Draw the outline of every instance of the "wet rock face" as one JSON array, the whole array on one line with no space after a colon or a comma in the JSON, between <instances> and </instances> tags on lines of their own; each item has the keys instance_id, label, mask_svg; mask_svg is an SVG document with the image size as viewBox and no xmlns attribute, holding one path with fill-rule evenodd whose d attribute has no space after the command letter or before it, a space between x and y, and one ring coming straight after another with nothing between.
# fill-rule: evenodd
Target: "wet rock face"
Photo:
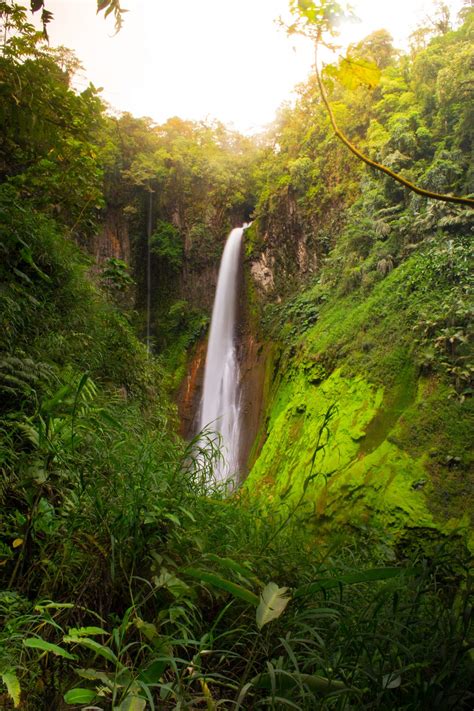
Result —
<instances>
[{"instance_id":1,"label":"wet rock face","mask_svg":"<svg viewBox=\"0 0 474 711\"><path fill-rule=\"evenodd\" d=\"M207 346L207 339L203 339L196 346L190 358L186 375L179 389L177 397L178 412L180 421L180 433L183 438L187 440L191 439L197 432L199 420L199 412L203 386L205 361Z\"/></svg>"},{"instance_id":2,"label":"wet rock face","mask_svg":"<svg viewBox=\"0 0 474 711\"><path fill-rule=\"evenodd\" d=\"M318 264L318 256L316 252L308 248L306 236L298 232L285 234L278 242L279 234L265 232L263 236L263 250L256 255L252 255L249 266L251 275L258 291L264 300L270 300L279 301L293 291L311 275L316 272Z\"/></svg>"},{"instance_id":3,"label":"wet rock face","mask_svg":"<svg viewBox=\"0 0 474 711\"><path fill-rule=\"evenodd\" d=\"M239 350L239 356L241 379L241 429L240 452L240 465L241 479L245 479L253 463L250 459L255 457L255 449L254 445L264 415L265 395L265 382L268 351L268 345L264 344L249 330L243 336Z\"/></svg>"},{"instance_id":4,"label":"wet rock face","mask_svg":"<svg viewBox=\"0 0 474 711\"><path fill-rule=\"evenodd\" d=\"M184 259L177 285L176 297L185 299L194 307L206 312L211 316L217 283L220 261L228 233L231 228L239 227L249 220L248 215L239 208L227 215L222 213L212 219L212 211L208 218L208 223L196 226L187 227L177 213L173 214L172 222L180 231L183 237Z\"/></svg>"},{"instance_id":5,"label":"wet rock face","mask_svg":"<svg viewBox=\"0 0 474 711\"><path fill-rule=\"evenodd\" d=\"M246 252L251 273L259 293L264 301L279 301L292 295L303 286L311 281L318 272L324 259L334 244L334 236L340 233L346 218L341 200L335 197L323 203L315 202L311 209L303 205L294 191L288 186L269 199L267 203L259 207L259 214L252 223L248 247Z\"/></svg>"},{"instance_id":6,"label":"wet rock face","mask_svg":"<svg viewBox=\"0 0 474 711\"><path fill-rule=\"evenodd\" d=\"M106 213L105 218L100 231L94 236L89 250L100 264L110 258L121 259L130 265L131 255L130 241L127 221L120 209L109 208Z\"/></svg>"},{"instance_id":7,"label":"wet rock face","mask_svg":"<svg viewBox=\"0 0 474 711\"><path fill-rule=\"evenodd\" d=\"M269 293L273 292L275 286L273 270L273 260L271 256L267 256L267 252L262 252L259 258L253 261L250 268L251 274L256 284L262 292L270 294Z\"/></svg>"},{"instance_id":8,"label":"wet rock face","mask_svg":"<svg viewBox=\"0 0 474 711\"><path fill-rule=\"evenodd\" d=\"M278 301L293 292L310 277L316 272L320 261L320 251L296 217L288 214L280 222L270 218L265 221L259 221L255 224L254 231L252 236L255 244L249 256L249 269L258 292L264 300L274 300Z\"/></svg>"},{"instance_id":9,"label":"wet rock face","mask_svg":"<svg viewBox=\"0 0 474 711\"><path fill-rule=\"evenodd\" d=\"M191 265L186 264L183 269L180 279L179 286L179 296L189 302L193 307L201 309L210 314L212 313L212 308L217 281L218 269L215 265L205 266L198 270Z\"/></svg>"}]
</instances>

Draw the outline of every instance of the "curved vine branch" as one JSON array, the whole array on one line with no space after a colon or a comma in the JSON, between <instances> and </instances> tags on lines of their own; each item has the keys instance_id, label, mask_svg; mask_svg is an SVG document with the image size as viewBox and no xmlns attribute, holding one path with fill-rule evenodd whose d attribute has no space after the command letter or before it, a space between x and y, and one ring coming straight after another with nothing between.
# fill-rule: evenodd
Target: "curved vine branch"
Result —
<instances>
[{"instance_id":1,"label":"curved vine branch","mask_svg":"<svg viewBox=\"0 0 474 711\"><path fill-rule=\"evenodd\" d=\"M337 125L318 67L317 58L317 42L316 44L315 69L317 81L321 96L326 109L329 116L332 127L337 137L348 147L350 151L366 164L384 173L410 190L424 197L442 201L466 205L474 207L474 199L466 197L454 196L434 192L421 188L387 167L371 159L360 151L357 147L352 144Z\"/></svg>"}]
</instances>

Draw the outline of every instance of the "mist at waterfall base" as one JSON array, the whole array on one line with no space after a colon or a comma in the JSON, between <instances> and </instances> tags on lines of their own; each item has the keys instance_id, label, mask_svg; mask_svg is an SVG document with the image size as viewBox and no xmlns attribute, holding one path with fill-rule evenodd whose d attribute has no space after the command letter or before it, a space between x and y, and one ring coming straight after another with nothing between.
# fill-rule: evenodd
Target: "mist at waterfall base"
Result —
<instances>
[{"instance_id":1,"label":"mist at waterfall base","mask_svg":"<svg viewBox=\"0 0 474 711\"><path fill-rule=\"evenodd\" d=\"M200 430L205 432L210 444L220 447L222 456L216 461L213 468L214 478L219 481L235 480L239 467L240 421L240 374L236 351L235 337L237 312L238 276L241 254L243 232L248 225L231 230L227 239L221 260L212 315L210 332L206 359L200 421Z\"/></svg>"}]
</instances>

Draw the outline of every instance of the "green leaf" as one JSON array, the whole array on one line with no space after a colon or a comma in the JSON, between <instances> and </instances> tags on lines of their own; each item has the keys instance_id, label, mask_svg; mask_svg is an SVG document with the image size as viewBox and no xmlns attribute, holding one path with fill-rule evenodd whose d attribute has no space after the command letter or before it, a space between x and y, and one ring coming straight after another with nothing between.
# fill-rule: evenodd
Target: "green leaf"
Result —
<instances>
[{"instance_id":1,"label":"green leaf","mask_svg":"<svg viewBox=\"0 0 474 711\"><path fill-rule=\"evenodd\" d=\"M183 574L206 583L230 593L235 597L239 598L256 606L259 604L259 599L257 595L243 587L221 577L213 573L193 568L187 568L182 571Z\"/></svg>"},{"instance_id":2,"label":"green leaf","mask_svg":"<svg viewBox=\"0 0 474 711\"><path fill-rule=\"evenodd\" d=\"M114 664L119 664L118 659L111 649L103 645L92 639L85 637L79 637L67 635L63 638L65 643L72 643L84 646Z\"/></svg>"},{"instance_id":3,"label":"green leaf","mask_svg":"<svg viewBox=\"0 0 474 711\"><path fill-rule=\"evenodd\" d=\"M391 689L398 688L401 684L401 676L395 672L394 673L390 673L383 676L382 683L382 688L387 689Z\"/></svg>"},{"instance_id":4,"label":"green leaf","mask_svg":"<svg viewBox=\"0 0 474 711\"><path fill-rule=\"evenodd\" d=\"M106 672L90 669L76 669L76 673L82 678L94 681L98 680L102 682L108 689L113 689L115 680L111 679Z\"/></svg>"},{"instance_id":5,"label":"green leaf","mask_svg":"<svg viewBox=\"0 0 474 711\"><path fill-rule=\"evenodd\" d=\"M153 583L158 587L166 587L172 595L177 599L191 594L192 590L185 582L163 567L161 570L160 576L153 576Z\"/></svg>"},{"instance_id":6,"label":"green leaf","mask_svg":"<svg viewBox=\"0 0 474 711\"><path fill-rule=\"evenodd\" d=\"M330 66L325 69L326 74L334 78L349 90L353 90L362 85L367 86L372 89L379 85L381 72L376 63L365 59L347 56L341 60L338 67Z\"/></svg>"},{"instance_id":7,"label":"green leaf","mask_svg":"<svg viewBox=\"0 0 474 711\"><path fill-rule=\"evenodd\" d=\"M87 626L89 627L71 628L68 631L68 635L72 637L82 637L92 635L101 635L108 634L104 629L97 627L91 626Z\"/></svg>"},{"instance_id":8,"label":"green leaf","mask_svg":"<svg viewBox=\"0 0 474 711\"><path fill-rule=\"evenodd\" d=\"M155 641L160 636L157 628L155 624L147 622L136 616L135 623L135 627L151 642Z\"/></svg>"},{"instance_id":9,"label":"green leaf","mask_svg":"<svg viewBox=\"0 0 474 711\"><path fill-rule=\"evenodd\" d=\"M97 696L96 691L83 688L74 688L69 691L64 695L64 699L66 703L71 704L83 704L92 702Z\"/></svg>"},{"instance_id":10,"label":"green leaf","mask_svg":"<svg viewBox=\"0 0 474 711\"><path fill-rule=\"evenodd\" d=\"M20 695L21 693L20 684L15 672L13 671L4 671L1 675L3 681L7 688L9 696L13 699L14 705L16 708L20 703Z\"/></svg>"},{"instance_id":11,"label":"green leaf","mask_svg":"<svg viewBox=\"0 0 474 711\"><path fill-rule=\"evenodd\" d=\"M237 573L246 578L253 578L258 581L258 579L252 571L252 570L240 564L234 560L230 558L226 557L221 557L215 554L211 553L206 553L206 559L216 563L221 566L230 570Z\"/></svg>"},{"instance_id":12,"label":"green leaf","mask_svg":"<svg viewBox=\"0 0 474 711\"><path fill-rule=\"evenodd\" d=\"M288 589L287 587L280 588L276 583L270 582L264 589L261 596L261 599L256 612L256 619L259 630L266 624L280 616L283 612L291 598L285 595Z\"/></svg>"},{"instance_id":13,"label":"green leaf","mask_svg":"<svg viewBox=\"0 0 474 711\"><path fill-rule=\"evenodd\" d=\"M136 696L132 695L128 695L121 703L117 708L117 711L144 711L146 707L146 700Z\"/></svg>"},{"instance_id":14,"label":"green leaf","mask_svg":"<svg viewBox=\"0 0 474 711\"><path fill-rule=\"evenodd\" d=\"M98 413L99 418L116 429L121 430L125 429L121 423L120 423L114 418L105 410L100 410Z\"/></svg>"},{"instance_id":15,"label":"green leaf","mask_svg":"<svg viewBox=\"0 0 474 711\"><path fill-rule=\"evenodd\" d=\"M338 691L355 690L340 681L326 678L318 675L311 675L297 672L289 673L278 673L278 670L273 670L273 675L266 673L260 674L251 681L254 687L271 690L272 688L272 675L276 685L276 689L280 692L290 690L304 684L312 691L323 695Z\"/></svg>"},{"instance_id":16,"label":"green leaf","mask_svg":"<svg viewBox=\"0 0 474 711\"><path fill-rule=\"evenodd\" d=\"M317 11L313 0L298 0L298 7L301 14L304 17L311 23L316 21L317 15Z\"/></svg>"},{"instance_id":17,"label":"green leaf","mask_svg":"<svg viewBox=\"0 0 474 711\"><path fill-rule=\"evenodd\" d=\"M57 645L46 641L40 638L33 637L23 640L23 645L28 648L39 649L46 652L50 652L54 654L68 659L75 660L76 658L75 656Z\"/></svg>"},{"instance_id":18,"label":"green leaf","mask_svg":"<svg viewBox=\"0 0 474 711\"><path fill-rule=\"evenodd\" d=\"M352 573L335 578L322 578L319 580L302 586L294 592L294 598L302 597L306 595L310 595L320 591L327 590L346 584L350 584L379 581L388 579L403 575L413 575L418 573L417 569L407 569L392 567L386 567L384 568L376 568L364 571Z\"/></svg>"},{"instance_id":19,"label":"green leaf","mask_svg":"<svg viewBox=\"0 0 474 711\"><path fill-rule=\"evenodd\" d=\"M34 269L40 278L47 282L51 281L50 277L46 274L38 267L34 261L32 256L31 251L27 246L21 250L20 255L23 260Z\"/></svg>"},{"instance_id":20,"label":"green leaf","mask_svg":"<svg viewBox=\"0 0 474 711\"><path fill-rule=\"evenodd\" d=\"M34 610L40 612L49 609L72 609L75 605L72 603L56 603L48 601L44 603L39 603L35 606Z\"/></svg>"},{"instance_id":21,"label":"green leaf","mask_svg":"<svg viewBox=\"0 0 474 711\"><path fill-rule=\"evenodd\" d=\"M158 659L154 661L145 669L140 672L138 679L146 684L157 684L160 680L163 674L169 665L169 660L166 658L162 659Z\"/></svg>"}]
</instances>

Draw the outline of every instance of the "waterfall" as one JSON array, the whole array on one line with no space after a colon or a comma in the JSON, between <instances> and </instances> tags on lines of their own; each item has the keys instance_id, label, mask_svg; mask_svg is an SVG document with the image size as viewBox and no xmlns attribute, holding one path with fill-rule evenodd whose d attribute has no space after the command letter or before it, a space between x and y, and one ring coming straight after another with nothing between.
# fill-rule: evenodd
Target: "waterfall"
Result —
<instances>
[{"instance_id":1,"label":"waterfall","mask_svg":"<svg viewBox=\"0 0 474 711\"><path fill-rule=\"evenodd\" d=\"M200 430L207 429L216 434L216 438L220 435L223 459L216 464L214 471L216 479L225 480L237 473L239 464L240 414L240 399L239 384L240 376L235 347L235 336L238 277L243 232L246 226L230 231L221 260L215 297L206 359L200 423Z\"/></svg>"},{"instance_id":2,"label":"waterfall","mask_svg":"<svg viewBox=\"0 0 474 711\"><path fill-rule=\"evenodd\" d=\"M147 287L146 310L146 342L148 354L151 354L151 246L152 226L153 204L153 192L150 187L148 208L147 231Z\"/></svg>"}]
</instances>

